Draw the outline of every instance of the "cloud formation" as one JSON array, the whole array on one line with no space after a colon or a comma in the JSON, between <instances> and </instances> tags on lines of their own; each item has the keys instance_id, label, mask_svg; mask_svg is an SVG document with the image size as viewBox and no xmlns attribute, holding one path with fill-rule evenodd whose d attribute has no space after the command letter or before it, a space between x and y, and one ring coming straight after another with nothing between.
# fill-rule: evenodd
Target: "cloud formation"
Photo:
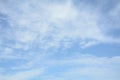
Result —
<instances>
[{"instance_id":1,"label":"cloud formation","mask_svg":"<svg viewBox=\"0 0 120 80\"><path fill-rule=\"evenodd\" d=\"M53 56L57 54L53 54L50 56L49 54L49 58L47 58L41 61L41 60L36 59L35 58L36 62L33 62L31 65L26 65L24 64L24 68L27 71L23 71L23 67L20 69L20 65L18 70L20 70L22 71L11 73L13 74L8 74L8 73L4 75L2 74L0 74L1 79L6 80L22 80L29 80L33 79L33 80L37 77L38 77L43 80L49 79L52 80L60 79L67 80L76 78L75 79L77 80L82 79L89 80L87 79L94 80L99 80L103 79L104 80L108 79L111 80L116 79L114 80L119 80L119 76L120 62L120 56L110 57L112 58L104 57L99 57L91 55L85 55L77 53L75 56L71 55L59 58L53 57ZM31 70L27 69L30 67L28 66L32 66L33 69ZM16 70L15 67L13 71ZM37 69L33 70L35 69L34 68L39 68ZM42 69L39 69L40 68ZM25 67L26 66L26 68Z\"/></svg>"},{"instance_id":2,"label":"cloud formation","mask_svg":"<svg viewBox=\"0 0 120 80\"><path fill-rule=\"evenodd\" d=\"M90 1L86 0L82 1L74 0L56 0L58 1L50 0L43 0L45 1L37 0L0 0L0 78L3 80L31 80L37 77L43 80L70 80L74 79L79 80L79 79L90 80L119 80L120 60L120 55L110 57L106 56L107 57L103 57L96 56L91 54L87 55L84 53L72 51L69 54L64 51L69 50L69 48L79 45L78 47L83 50L90 47L94 45L103 44L115 44L120 45L120 37L119 33L120 29L119 25L120 25L119 21L120 19L119 15L120 9L120 5L119 7L120 1L116 0L109 2L108 0L104 1L103 0L99 1L98 0ZM42 73L41 69L38 68L45 68ZM105 54L104 52L100 54ZM11 74L12 70L14 72Z\"/></svg>"},{"instance_id":3,"label":"cloud formation","mask_svg":"<svg viewBox=\"0 0 120 80\"><path fill-rule=\"evenodd\" d=\"M32 1L32 0L28 2L27 0L24 2L20 1L16 1L12 0L13 1L9 1L5 2L6 1L1 1L1 6L2 10L1 11L2 13L7 15L9 19L7 22L9 29L8 28L9 32L7 33L5 32L6 35L4 35L4 33L1 34L7 37L8 36L8 39L11 39L15 41L14 46L15 44L22 45L26 46L27 49L32 43L46 46L47 44L47 47L56 46L60 45L60 42L62 42L66 40L72 40L72 42L76 41L77 39L81 44L84 40L86 44L89 43L89 44L89 46L91 42L95 44L95 42L115 43L119 43L119 39L116 39L109 36L107 36L103 33L106 33L101 29L101 25L99 25L99 20L101 20L101 16L102 14L100 11L94 10L88 5L83 5L86 3L81 2L81 5L78 6L81 8L77 8L75 4L72 3L74 2L70 0L70 1L67 0L63 2L54 2L40 1L36 1L38 0ZM90 43L86 40L91 40ZM9 37L8 35L12 34ZM14 36L14 38L10 37L13 36ZM83 45L82 45L80 46L85 46Z\"/></svg>"}]
</instances>

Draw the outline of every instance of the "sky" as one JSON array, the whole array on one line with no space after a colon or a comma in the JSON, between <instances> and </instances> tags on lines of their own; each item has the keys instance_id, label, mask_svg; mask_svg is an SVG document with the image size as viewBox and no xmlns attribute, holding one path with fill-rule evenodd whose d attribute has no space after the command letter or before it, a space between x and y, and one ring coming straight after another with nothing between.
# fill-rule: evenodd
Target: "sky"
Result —
<instances>
[{"instance_id":1,"label":"sky","mask_svg":"<svg viewBox=\"0 0 120 80\"><path fill-rule=\"evenodd\" d=\"M120 80L120 0L0 0L0 80Z\"/></svg>"}]
</instances>

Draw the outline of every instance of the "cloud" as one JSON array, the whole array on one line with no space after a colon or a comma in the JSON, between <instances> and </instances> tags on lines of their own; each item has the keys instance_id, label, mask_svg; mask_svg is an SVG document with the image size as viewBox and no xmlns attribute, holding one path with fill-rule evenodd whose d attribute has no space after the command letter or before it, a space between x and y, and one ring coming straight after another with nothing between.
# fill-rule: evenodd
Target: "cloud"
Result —
<instances>
[{"instance_id":1,"label":"cloud","mask_svg":"<svg viewBox=\"0 0 120 80\"><path fill-rule=\"evenodd\" d=\"M99 78L103 80L112 80L110 79L118 80L119 76L118 77L119 72L118 72L120 64L119 59L120 61L120 56L114 56L110 58L108 57L100 57L92 55L86 55L82 52L82 56L80 52L76 55L75 55L74 51L68 54L61 50L61 48L65 50L75 45L74 42L78 44L80 48L84 49L98 44L104 43L111 44L115 44L115 43L119 45L120 41L120 38L117 37L115 38L107 32L109 32L114 28L114 23L119 28L119 14L119 4L113 8L108 10L109 11L104 12L103 7L105 7L107 2L109 1L96 1L98 5L99 2L101 3L97 6L81 1L76 3L72 0L59 1L52 1L44 0L46 1L34 0L7 0L0 0L0 63L5 63L3 64L7 65L14 64L8 68L4 67L4 65L0 65L6 71L3 73L7 73L6 70L14 71L12 70L18 70L18 72L11 74L4 75L1 71L0 74L0 78L4 80L29 80L41 74L41 70L27 70L38 67L43 67L47 68L45 72L46 74L41 78L49 80L48 79L54 80L55 79L59 80L60 79L64 80L69 79L74 79L78 77L78 79L84 79L99 80ZM49 70L52 70L53 67L53 72L50 73ZM19 62L19 64L14 63L14 61ZM59 70L54 73L54 69ZM59 71L62 66L63 70ZM21 71L25 69L27 71ZM108 26L112 24L113 26ZM74 55L70 54L73 53Z\"/></svg>"},{"instance_id":2,"label":"cloud","mask_svg":"<svg viewBox=\"0 0 120 80\"><path fill-rule=\"evenodd\" d=\"M65 39L71 40L71 43L77 40L80 42L78 43L82 43L81 40L84 40L85 42L85 44L79 46L83 47L89 44L87 43L90 43L85 40L89 40L87 39L94 40L90 42L92 42L96 41L102 43L119 43L119 39L115 39L115 40L111 37L105 35L101 28L102 27L98 24L101 19L101 17L100 17L102 13L98 10L92 10L90 5L87 6L87 4L83 2L82 2L78 9L76 6L78 4L75 4L71 1L73 0L68 1L64 1L61 3L54 2L40 1L34 0L36 1L27 1L23 2L21 1L17 1L11 0L13 1L6 1L8 2L1 1L1 9L3 6L3 9L1 11L2 13L7 15L8 19L6 19L11 27L9 28L13 31L9 32L9 33L13 34L10 36L9 37L7 33L6 35L2 33L2 35L7 36L8 36L8 39L12 39L15 43L11 45L19 44L22 47L26 46L26 50L30 48L30 46L32 46L36 44L43 48L42 46L44 46L44 48L58 47ZM11 37L14 36L14 38ZM84 10L83 8L84 6Z\"/></svg>"},{"instance_id":3,"label":"cloud","mask_svg":"<svg viewBox=\"0 0 120 80\"><path fill-rule=\"evenodd\" d=\"M114 80L112 79L117 80L119 80L119 73L120 61L119 63L120 56L116 56L111 58L105 57L99 57L90 55L86 55L85 57L85 55L81 56L79 54L79 58L78 56L66 57L64 59L54 60L48 60L48 66L52 66L53 67L48 67L48 71L49 69L49 68L54 71L55 69L56 73L57 74L52 73L48 75L46 75L46 77L50 75L51 75L50 79L53 78L51 79L56 79L56 76L58 80L61 79L65 80L74 79L78 80L80 79L89 80L87 79L94 80L102 80L100 79L107 80L105 79Z\"/></svg>"},{"instance_id":4,"label":"cloud","mask_svg":"<svg viewBox=\"0 0 120 80\"><path fill-rule=\"evenodd\" d=\"M79 54L72 56L74 55L65 56L61 58L57 59L59 58L54 57L52 57L56 54L49 56L49 58L45 59L43 62L37 61L37 64L33 64L35 65L45 67L45 71L43 76L39 79L45 80L47 79L52 80L56 79L58 80L62 79L64 80L75 79L77 80L82 79L89 80L87 79L94 80L102 80L100 79L107 80L105 79L114 80L112 79L116 80L119 80L119 74L120 64L119 59L120 61L120 56L115 56L110 58L108 57L100 57L91 55L87 55Z\"/></svg>"},{"instance_id":5,"label":"cloud","mask_svg":"<svg viewBox=\"0 0 120 80\"><path fill-rule=\"evenodd\" d=\"M66 72L66 74L64 75L69 76L72 78L78 77L78 75L81 79L84 78L82 79L86 78L86 80L88 79L93 80L102 80L100 79L104 80L108 79L111 80L116 79L114 80L119 80L119 74L118 76L119 72L115 71L114 69L108 68L103 68L95 67L91 66L93 67L89 67L79 68L71 69L70 71ZM79 80L78 78L77 80ZM85 77L82 77L83 76Z\"/></svg>"},{"instance_id":6,"label":"cloud","mask_svg":"<svg viewBox=\"0 0 120 80\"><path fill-rule=\"evenodd\" d=\"M34 70L30 70L18 72L14 74L2 75L0 74L1 79L4 80L30 80L35 77L38 76L42 75L43 73L43 69L34 69L36 70L32 69Z\"/></svg>"},{"instance_id":7,"label":"cloud","mask_svg":"<svg viewBox=\"0 0 120 80\"><path fill-rule=\"evenodd\" d=\"M19 66L19 65L15 67L16 66L11 66L13 67L9 70L15 71L18 70L17 72L10 74L4 74L4 76L1 72L1 79L6 80L17 80L15 79L20 80L30 80L36 78L40 79L44 80L49 79L53 80L56 79L60 80L61 79L66 80L71 79L75 79L77 80L82 79L89 80L87 79L94 80L99 80L103 79L104 80L108 79L110 80L114 79L115 80L119 80L119 76L120 62L120 56L106 57L100 57L88 54L75 53L71 54L62 55L66 53L59 55L59 59L56 55L55 57L56 53L52 54L49 54L47 57L46 54L42 56L41 57L37 55L37 56L25 63ZM46 68L43 70L39 69L39 68ZM38 69L33 69L37 67ZM41 73L42 70L42 74ZM5 70L4 71L5 73ZM23 71L24 70L26 71ZM43 76L40 76L41 75ZM38 77L39 75L39 78Z\"/></svg>"}]
</instances>

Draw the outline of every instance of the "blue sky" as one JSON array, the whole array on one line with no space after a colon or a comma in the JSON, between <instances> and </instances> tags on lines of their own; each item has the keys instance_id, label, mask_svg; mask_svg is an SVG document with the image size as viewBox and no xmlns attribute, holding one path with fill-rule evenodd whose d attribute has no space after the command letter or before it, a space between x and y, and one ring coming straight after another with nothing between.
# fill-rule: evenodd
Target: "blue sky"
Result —
<instances>
[{"instance_id":1,"label":"blue sky","mask_svg":"<svg viewBox=\"0 0 120 80\"><path fill-rule=\"evenodd\" d=\"M120 0L0 0L0 80L119 80L120 78L120 21Z\"/></svg>"}]
</instances>

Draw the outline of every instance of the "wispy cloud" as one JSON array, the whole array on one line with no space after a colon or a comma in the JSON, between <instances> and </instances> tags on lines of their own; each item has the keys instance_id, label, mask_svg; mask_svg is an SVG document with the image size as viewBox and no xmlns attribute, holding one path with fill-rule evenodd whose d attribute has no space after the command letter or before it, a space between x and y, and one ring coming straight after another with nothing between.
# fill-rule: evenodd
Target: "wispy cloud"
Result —
<instances>
[{"instance_id":1,"label":"wispy cloud","mask_svg":"<svg viewBox=\"0 0 120 80\"><path fill-rule=\"evenodd\" d=\"M87 4L83 3L79 6L81 8L77 8L75 4L70 0L71 1L66 1L62 3L48 2L40 1L34 0L36 1L24 1L26 2L19 1L15 1L7 2L1 1L1 4L4 5L0 8L5 7L0 11L3 13L7 15L10 20L7 20L9 23L12 29L12 32L8 32L15 36L14 37L15 43L24 43L24 44L29 46L33 43L34 44L36 43L40 45L41 48L41 45L47 45L47 47L51 47L50 43L57 44L55 45L60 45L61 40L63 43L64 39L72 39L72 43L73 42L76 40L83 40L90 39L94 41L95 40L99 42L119 43L119 39L112 39L112 37L108 36L105 35L99 24L99 20L101 19L101 15L102 13L100 11L91 9L92 8L88 5L87 7ZM11 39L11 35L9 38ZM14 4L14 5L11 4L15 3ZM84 9L82 8L83 6L84 8ZM85 43L88 44L88 42ZM8 35L3 35L6 36ZM51 41L52 39L52 43Z\"/></svg>"},{"instance_id":2,"label":"wispy cloud","mask_svg":"<svg viewBox=\"0 0 120 80\"><path fill-rule=\"evenodd\" d=\"M59 65L62 69L60 71L56 72L57 73L56 74L52 73L49 75L54 74L51 76L55 76L51 79L56 79L56 75L58 79L58 80L61 79L66 80L67 78L67 80L71 79L75 79L77 80L82 79L89 80L87 79L94 80L99 80L103 79L104 80L108 79L111 80L116 79L114 80L119 80L119 70L118 72L120 64L119 60L120 58L119 56L118 56L110 58L106 57L98 57L90 55L88 56L81 56L73 57L73 55L71 59L71 57L65 57L65 59L57 60L53 60L48 62L48 64L52 66L53 67L52 69L54 72L54 69L57 71L56 68L57 66L58 71L59 69ZM51 68L50 66L49 68Z\"/></svg>"},{"instance_id":3,"label":"wispy cloud","mask_svg":"<svg viewBox=\"0 0 120 80\"><path fill-rule=\"evenodd\" d=\"M41 76L43 73L43 69L34 69L36 70L31 70L23 71L12 74L1 75L0 73L0 76L1 80L30 80L37 76Z\"/></svg>"},{"instance_id":4,"label":"wispy cloud","mask_svg":"<svg viewBox=\"0 0 120 80\"><path fill-rule=\"evenodd\" d=\"M73 51L68 54L64 51L76 45L77 42L78 48L83 49L91 47L91 46L104 43L105 44L120 44L120 39L119 35L115 35L116 29L117 29L119 33L119 21L120 19L119 14L120 10L119 1L115 0L111 0L115 4L111 3L110 5L108 0L104 1L99 1L97 0L90 2L87 0L83 1L73 0L56 0L58 1L50 0L51 1L45 0L44 1L38 0L0 0L0 63L5 65L0 65L0 79L5 80L29 80L42 74L42 73L46 73L39 77L43 80L61 80L59 79L66 80L74 79L95 80L119 80L119 75L118 77L120 66L120 56L112 56L111 58L107 57L101 57L95 56L91 54L87 55L84 53L78 52L77 56L75 51ZM16 71L16 73L8 74L2 74L8 72L6 70L12 71ZM41 67L47 68L41 72ZM12 64L9 68L4 66ZM64 69L59 71L59 66ZM33 68L39 68L34 70ZM109 8L106 6L110 6ZM105 53L100 53L103 54Z\"/></svg>"}]
</instances>

